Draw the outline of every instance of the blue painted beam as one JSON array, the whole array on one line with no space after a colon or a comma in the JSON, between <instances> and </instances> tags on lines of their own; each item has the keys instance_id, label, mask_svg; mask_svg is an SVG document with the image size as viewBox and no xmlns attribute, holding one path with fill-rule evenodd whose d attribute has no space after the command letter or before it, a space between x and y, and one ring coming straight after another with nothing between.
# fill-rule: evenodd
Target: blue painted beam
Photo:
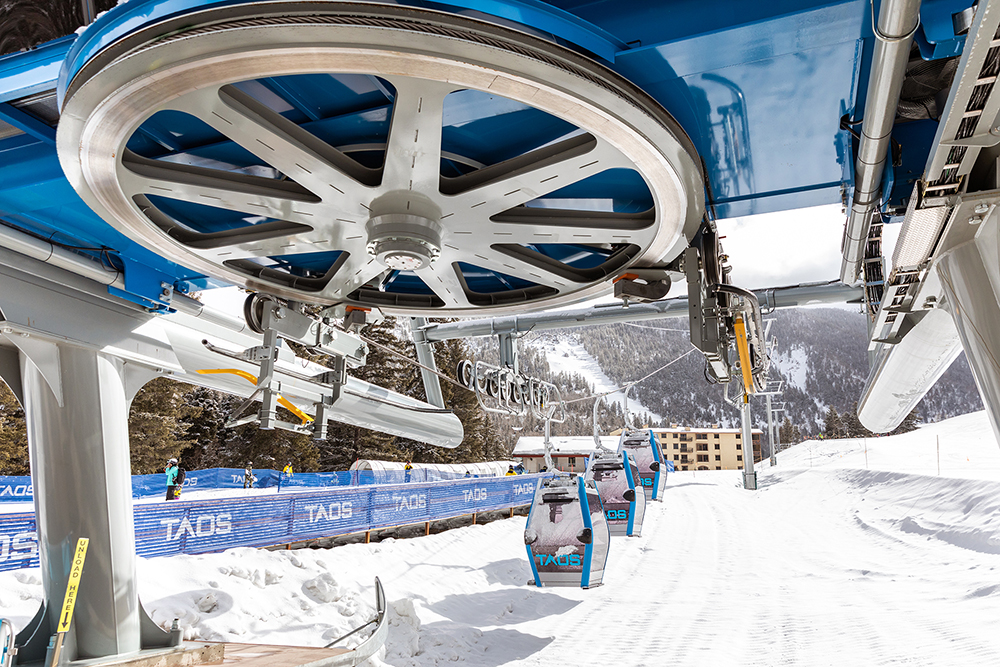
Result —
<instances>
[{"instance_id":1,"label":"blue painted beam","mask_svg":"<svg viewBox=\"0 0 1000 667\"><path fill-rule=\"evenodd\" d=\"M43 142L54 146L56 139L56 130L33 116L5 102L0 102L0 119Z\"/></svg>"},{"instance_id":2,"label":"blue painted beam","mask_svg":"<svg viewBox=\"0 0 1000 667\"><path fill-rule=\"evenodd\" d=\"M77 38L75 34L52 41L26 52L11 54L0 58L0 102L6 102L55 89L59 73L64 59Z\"/></svg>"}]
</instances>

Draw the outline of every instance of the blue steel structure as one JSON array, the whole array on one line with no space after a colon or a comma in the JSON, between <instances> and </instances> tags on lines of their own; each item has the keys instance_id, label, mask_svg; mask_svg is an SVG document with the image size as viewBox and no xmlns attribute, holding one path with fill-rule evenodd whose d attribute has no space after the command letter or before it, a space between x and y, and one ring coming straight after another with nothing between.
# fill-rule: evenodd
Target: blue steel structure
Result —
<instances>
[{"instance_id":1,"label":"blue steel structure","mask_svg":"<svg viewBox=\"0 0 1000 667\"><path fill-rule=\"evenodd\" d=\"M705 170L705 204L710 216L725 218L846 201L852 185L854 139L840 121L862 116L872 45L871 6L864 2L697 3L693 2L530 2L471 0L433 4L435 8L489 18L567 46L626 77L662 105L689 136ZM24 101L55 91L60 103L76 75L115 42L156 22L206 8L242 4L193 0L133 0L104 15L81 33L0 59L0 118L6 125L0 141L0 220L5 225L79 249L124 272L125 289L109 288L118 295L155 309L167 309L161 284L166 283L182 293L220 284L211 277L180 265L128 239L87 208L63 176L54 148L58 110L51 101L33 105ZM391 87L345 75L305 74L244 82L243 89L281 106L284 117L337 145L383 142L392 102ZM566 121L499 97L464 90L444 110L443 149L462 158L442 165L442 174L460 175L474 164L493 164L558 139L568 130ZM238 170L255 162L242 148L189 115L162 111L138 127L127 145L140 156L155 160L213 160ZM565 204L599 195L618 212L638 213L650 206L649 192L636 171L611 170L549 195ZM969 2L924 2L916 39L923 55L940 59L960 53L964 37L953 34L952 15L966 8ZM930 146L935 120L927 119L901 125L904 163L886 177L895 186L887 200L898 203L910 194L913 164L921 164ZM248 216L199 203L149 197L166 212L202 234L244 226ZM465 272L472 290L493 294L526 288L528 281L476 266L471 257ZM605 264L609 251L597 247L536 244L540 253L582 269ZM336 263L337 250L270 257L274 266L293 274L312 275ZM430 293L411 272L397 271L380 287L385 292ZM378 154L360 151L355 158L378 162Z\"/></svg>"}]
</instances>

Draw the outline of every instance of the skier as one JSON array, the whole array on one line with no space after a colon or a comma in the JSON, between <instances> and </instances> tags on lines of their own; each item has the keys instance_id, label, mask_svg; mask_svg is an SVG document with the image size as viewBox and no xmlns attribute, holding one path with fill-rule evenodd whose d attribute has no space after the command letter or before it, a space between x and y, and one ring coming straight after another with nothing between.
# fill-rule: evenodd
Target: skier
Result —
<instances>
[{"instance_id":1,"label":"skier","mask_svg":"<svg viewBox=\"0 0 1000 667\"><path fill-rule=\"evenodd\" d=\"M471 478L471 473L467 470L466 469L464 477L467 478Z\"/></svg>"},{"instance_id":2,"label":"skier","mask_svg":"<svg viewBox=\"0 0 1000 667\"><path fill-rule=\"evenodd\" d=\"M281 488L282 484L293 476L293 469L290 460L283 469L279 475L278 484L278 492L280 493Z\"/></svg>"},{"instance_id":3,"label":"skier","mask_svg":"<svg viewBox=\"0 0 1000 667\"><path fill-rule=\"evenodd\" d=\"M253 467L252 462L247 462L244 472L244 489L252 489L256 478L253 473Z\"/></svg>"},{"instance_id":4,"label":"skier","mask_svg":"<svg viewBox=\"0 0 1000 667\"><path fill-rule=\"evenodd\" d=\"M516 467L515 468L515 472L519 475L521 475L525 473L525 468L523 464L524 463L518 463Z\"/></svg>"},{"instance_id":5,"label":"skier","mask_svg":"<svg viewBox=\"0 0 1000 667\"><path fill-rule=\"evenodd\" d=\"M513 465L509 465L508 470L505 474L505 476L515 476L518 474L515 470Z\"/></svg>"},{"instance_id":6,"label":"skier","mask_svg":"<svg viewBox=\"0 0 1000 667\"><path fill-rule=\"evenodd\" d=\"M178 462L176 458L170 458L165 468L166 478L166 500L168 501L177 498L177 487L176 482L179 470L178 466Z\"/></svg>"},{"instance_id":7,"label":"skier","mask_svg":"<svg viewBox=\"0 0 1000 667\"><path fill-rule=\"evenodd\" d=\"M407 461L404 467L405 475L405 482L407 483L411 481L411 472L413 469L413 467L409 461Z\"/></svg>"}]
</instances>

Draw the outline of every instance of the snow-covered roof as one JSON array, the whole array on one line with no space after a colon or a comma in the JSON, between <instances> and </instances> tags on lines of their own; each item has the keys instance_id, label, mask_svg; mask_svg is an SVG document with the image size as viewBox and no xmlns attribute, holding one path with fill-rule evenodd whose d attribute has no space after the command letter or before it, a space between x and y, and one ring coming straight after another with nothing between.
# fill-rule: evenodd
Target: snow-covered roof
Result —
<instances>
[{"instance_id":1,"label":"snow-covered roof","mask_svg":"<svg viewBox=\"0 0 1000 667\"><path fill-rule=\"evenodd\" d=\"M553 455L575 455L588 456L593 454L597 448L592 436L570 436L566 437L550 437ZM521 436L514 447L513 456L544 456L544 436ZM613 451L618 450L619 436L601 436L602 445Z\"/></svg>"}]
</instances>

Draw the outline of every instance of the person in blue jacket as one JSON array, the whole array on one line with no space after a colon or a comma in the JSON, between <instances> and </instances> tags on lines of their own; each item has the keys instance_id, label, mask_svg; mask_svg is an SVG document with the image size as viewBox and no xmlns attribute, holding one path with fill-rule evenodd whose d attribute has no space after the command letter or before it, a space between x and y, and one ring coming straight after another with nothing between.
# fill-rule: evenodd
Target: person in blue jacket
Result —
<instances>
[{"instance_id":1,"label":"person in blue jacket","mask_svg":"<svg viewBox=\"0 0 1000 667\"><path fill-rule=\"evenodd\" d=\"M176 498L176 481L179 469L178 466L178 462L176 458L170 458L165 469L166 475L166 500L172 500Z\"/></svg>"}]
</instances>

